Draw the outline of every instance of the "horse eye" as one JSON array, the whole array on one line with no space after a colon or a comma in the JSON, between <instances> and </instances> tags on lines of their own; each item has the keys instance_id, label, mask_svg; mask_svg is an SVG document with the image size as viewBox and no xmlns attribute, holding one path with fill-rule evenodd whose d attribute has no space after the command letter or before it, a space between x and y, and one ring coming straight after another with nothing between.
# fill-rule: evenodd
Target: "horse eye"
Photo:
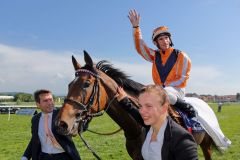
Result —
<instances>
[{"instance_id":1,"label":"horse eye","mask_svg":"<svg viewBox=\"0 0 240 160\"><path fill-rule=\"evenodd\" d=\"M83 88L88 88L90 85L91 84L90 81L86 81L83 85Z\"/></svg>"},{"instance_id":2,"label":"horse eye","mask_svg":"<svg viewBox=\"0 0 240 160\"><path fill-rule=\"evenodd\" d=\"M75 117L78 119L79 117L80 119L81 114L80 113L76 113Z\"/></svg>"}]
</instances>

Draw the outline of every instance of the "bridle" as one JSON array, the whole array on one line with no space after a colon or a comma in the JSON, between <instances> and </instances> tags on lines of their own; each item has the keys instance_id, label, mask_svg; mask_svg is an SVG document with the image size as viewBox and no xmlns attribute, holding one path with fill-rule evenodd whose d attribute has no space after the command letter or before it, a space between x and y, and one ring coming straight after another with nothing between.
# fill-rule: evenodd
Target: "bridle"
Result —
<instances>
[{"instance_id":1,"label":"bridle","mask_svg":"<svg viewBox=\"0 0 240 160\"><path fill-rule=\"evenodd\" d=\"M99 82L101 78L98 74L86 69L79 69L75 71L75 76L78 77L80 76L80 73L87 73L95 77L95 79L93 89L91 94L89 98L87 103L85 104L84 104L81 102L77 101L73 99L65 98L64 103L73 103L76 108L84 112L84 111L88 113L88 117L89 116L93 117L100 116L104 113L101 111L100 110L100 97ZM95 95L97 98L97 105L98 103L97 112L95 113L91 113L90 111L93 105Z\"/></svg>"},{"instance_id":2,"label":"bridle","mask_svg":"<svg viewBox=\"0 0 240 160\"><path fill-rule=\"evenodd\" d=\"M75 76L78 77L80 76L80 73L87 73L95 77L95 79L93 89L88 101L86 104L84 104L81 102L77 101L73 99L67 98L64 99L64 103L70 103L74 104L74 106L78 109L82 111L81 113L85 113L87 114L86 118L93 117L97 117L103 115L108 109L113 101L116 97L116 93L109 102L107 107L104 110L100 111L100 97L99 82L101 78L98 74L86 69L79 69L75 71ZM94 99L95 95L97 98L97 105L98 103L97 112L95 113L91 113L91 109L93 106ZM77 122L84 121L80 115L79 118L75 121Z\"/></svg>"},{"instance_id":3,"label":"bridle","mask_svg":"<svg viewBox=\"0 0 240 160\"><path fill-rule=\"evenodd\" d=\"M64 103L71 103L73 104L75 108L79 109L81 111L80 116L77 117L75 122L77 123L81 122L85 123L94 117L102 116L109 108L114 100L116 99L117 95L117 93L115 93L115 94L109 101L106 108L104 110L100 111L100 91L99 87L100 79L101 79L100 75L91 71L87 69L79 69L75 71L75 75L76 77L80 77L81 73L86 73L91 75L96 78L95 79L94 84L91 95L90 96L87 103L85 104L82 103L82 102L75 100L71 98L66 98L64 99ZM93 106L94 99L95 95L97 98L97 104L98 104L96 113L91 113L91 109ZM85 115L87 116L82 117L83 113L87 114ZM81 130L78 131L81 132Z\"/></svg>"},{"instance_id":4,"label":"bridle","mask_svg":"<svg viewBox=\"0 0 240 160\"><path fill-rule=\"evenodd\" d=\"M95 95L97 94L97 97L98 109L97 113L100 112L100 105L99 107L100 103L99 104L100 100L100 96L99 83L100 76L98 74L94 73L93 72L86 69L78 69L77 71L76 69L75 76L78 77L80 76L80 73L87 73L95 77L96 79L95 78L93 89L88 101L86 104L84 104L80 102L73 99L65 98L64 103L73 103L76 108L82 111L89 111L92 107L94 100Z\"/></svg>"},{"instance_id":5,"label":"bridle","mask_svg":"<svg viewBox=\"0 0 240 160\"><path fill-rule=\"evenodd\" d=\"M108 105L104 110L100 111L100 96L99 82L101 78L98 74L86 69L79 69L75 71L75 77L79 77L80 75L80 73L87 73L95 77L95 79L93 89L88 101L85 105L81 102L77 101L73 99L67 98L64 99L64 103L72 103L74 106L75 107L81 111L80 115L76 119L75 123L79 123L81 122L84 124L78 127L78 133L80 137L86 146L93 154L97 159L101 159L100 158L91 148L83 138L81 134L83 132L84 128L83 128L85 123L86 124L94 117L102 116L108 109L113 101L115 100L117 94L114 95L108 103ZM91 113L91 108L93 107L94 99L95 95L97 98L97 105L98 103L97 112L95 113ZM87 116L82 117L83 113L87 114L85 115Z\"/></svg>"}]
</instances>

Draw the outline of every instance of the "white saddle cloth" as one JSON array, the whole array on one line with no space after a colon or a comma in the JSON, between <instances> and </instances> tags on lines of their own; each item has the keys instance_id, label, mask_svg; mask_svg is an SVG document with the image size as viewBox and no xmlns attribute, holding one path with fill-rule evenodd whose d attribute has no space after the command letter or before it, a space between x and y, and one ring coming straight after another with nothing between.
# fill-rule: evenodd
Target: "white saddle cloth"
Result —
<instances>
[{"instance_id":1,"label":"white saddle cloth","mask_svg":"<svg viewBox=\"0 0 240 160\"><path fill-rule=\"evenodd\" d=\"M221 151L226 149L231 145L231 141L226 137L224 135L220 128L217 118L211 107L205 102L202 100L198 98L192 97L185 97L184 100L192 105L197 112L198 112L198 116L197 117L202 126L205 130L211 137L216 145Z\"/></svg>"}]
</instances>

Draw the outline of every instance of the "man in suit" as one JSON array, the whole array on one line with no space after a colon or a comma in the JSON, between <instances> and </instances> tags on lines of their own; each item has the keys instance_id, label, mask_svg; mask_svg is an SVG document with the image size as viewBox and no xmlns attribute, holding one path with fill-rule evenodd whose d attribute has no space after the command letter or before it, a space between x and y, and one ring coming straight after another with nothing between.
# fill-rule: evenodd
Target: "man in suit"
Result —
<instances>
[{"instance_id":1,"label":"man in suit","mask_svg":"<svg viewBox=\"0 0 240 160\"><path fill-rule=\"evenodd\" d=\"M32 158L32 160L80 160L80 157L76 148L71 138L72 137L60 135L56 132L56 127L54 121L56 117L59 110L54 110L54 103L52 93L48 90L42 89L38 90L34 93L34 98L37 106L42 112L35 115L32 119L32 123L31 130L32 136L30 141L23 155L21 160L28 160Z\"/></svg>"}]
</instances>

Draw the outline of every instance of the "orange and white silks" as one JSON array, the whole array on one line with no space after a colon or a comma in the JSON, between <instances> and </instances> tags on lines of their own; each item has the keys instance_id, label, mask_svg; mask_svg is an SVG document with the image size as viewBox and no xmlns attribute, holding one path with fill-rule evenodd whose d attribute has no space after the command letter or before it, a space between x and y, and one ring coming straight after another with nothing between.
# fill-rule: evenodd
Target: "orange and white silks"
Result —
<instances>
[{"instance_id":1,"label":"orange and white silks","mask_svg":"<svg viewBox=\"0 0 240 160\"><path fill-rule=\"evenodd\" d=\"M191 61L187 55L183 52L181 51L176 55L178 55L176 61L175 60L173 66L169 71L169 72L166 76L166 80L165 77L163 82L163 77L160 76L160 72L161 74L163 68L159 68L157 64L156 63L156 54L161 54L160 56L161 58L162 66L166 66L166 63L170 62L169 58L175 49L171 47L170 48L166 50L164 54L160 51L154 50L148 47L145 43L142 38L141 31L139 27L136 28L133 28L133 33L135 45L135 47L138 53L146 60L150 62L152 62L152 76L154 83L159 85L166 86L170 86L178 88L185 88L189 77L191 66Z\"/></svg>"}]
</instances>

